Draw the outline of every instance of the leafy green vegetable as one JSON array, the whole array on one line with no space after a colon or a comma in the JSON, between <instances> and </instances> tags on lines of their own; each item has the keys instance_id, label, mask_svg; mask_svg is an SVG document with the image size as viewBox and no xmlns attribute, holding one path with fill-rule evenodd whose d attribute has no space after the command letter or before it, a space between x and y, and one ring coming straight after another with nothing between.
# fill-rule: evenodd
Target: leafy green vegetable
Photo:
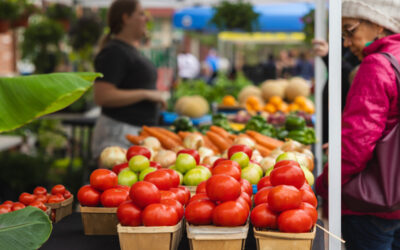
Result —
<instances>
[{"instance_id":1,"label":"leafy green vegetable","mask_svg":"<svg viewBox=\"0 0 400 250\"><path fill-rule=\"evenodd\" d=\"M231 132L232 130L229 124L229 122L226 115L222 113L218 113L220 114L214 114L212 117L212 124L216 126L218 126L226 130L226 131Z\"/></svg>"},{"instance_id":2,"label":"leafy green vegetable","mask_svg":"<svg viewBox=\"0 0 400 250\"><path fill-rule=\"evenodd\" d=\"M176 133L180 131L185 131L194 132L195 130L195 129L192 122L189 117L183 116L182 116L178 118L173 122L173 126L175 127L175 131Z\"/></svg>"},{"instance_id":3,"label":"leafy green vegetable","mask_svg":"<svg viewBox=\"0 0 400 250\"><path fill-rule=\"evenodd\" d=\"M30 206L23 209L9 213L3 214L0 215L0 249L9 249L18 250L37 249L45 242L46 242L50 235L52 230L52 224L48 216L42 210Z\"/></svg>"},{"instance_id":4,"label":"leafy green vegetable","mask_svg":"<svg viewBox=\"0 0 400 250\"><path fill-rule=\"evenodd\" d=\"M4 78L0 78L0 132L12 130L17 128L41 116L63 109L81 97L91 86L95 78L101 76L101 74L95 73L53 73L55 74L24 76L22 77Z\"/></svg>"}]
</instances>

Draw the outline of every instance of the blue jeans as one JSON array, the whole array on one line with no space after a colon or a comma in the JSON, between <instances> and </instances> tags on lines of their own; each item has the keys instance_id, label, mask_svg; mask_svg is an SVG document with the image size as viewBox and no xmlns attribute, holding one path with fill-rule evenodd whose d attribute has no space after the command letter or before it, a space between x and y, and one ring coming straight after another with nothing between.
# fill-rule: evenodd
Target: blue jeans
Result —
<instances>
[{"instance_id":1,"label":"blue jeans","mask_svg":"<svg viewBox=\"0 0 400 250\"><path fill-rule=\"evenodd\" d=\"M342 233L343 237L346 242L345 245L347 250L381 250L400 249L400 220L391 220L383 219L373 216L344 215L342 218Z\"/></svg>"}]
</instances>

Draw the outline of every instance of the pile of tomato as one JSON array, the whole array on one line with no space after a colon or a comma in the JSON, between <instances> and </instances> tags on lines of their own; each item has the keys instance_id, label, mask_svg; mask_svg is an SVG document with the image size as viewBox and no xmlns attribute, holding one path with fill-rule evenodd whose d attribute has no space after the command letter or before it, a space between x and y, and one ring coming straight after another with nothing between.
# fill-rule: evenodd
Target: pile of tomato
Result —
<instances>
[{"instance_id":1,"label":"pile of tomato","mask_svg":"<svg viewBox=\"0 0 400 250\"><path fill-rule=\"evenodd\" d=\"M254 227L261 229L279 229L279 231L296 233L309 232L316 223L318 216L316 208L317 206L317 199L311 188L307 183L305 179L304 174L299 165L296 161L284 160L275 164L270 176L262 178L258 184L258 191L254 198L255 207L251 213L251 221Z\"/></svg>"},{"instance_id":2,"label":"pile of tomato","mask_svg":"<svg viewBox=\"0 0 400 250\"><path fill-rule=\"evenodd\" d=\"M0 214L6 213L22 209L27 206L31 206L36 207L44 211L48 210L46 204L51 203L58 203L63 201L71 197L72 195L63 185L59 184L52 188L50 193L48 193L46 188L39 186L33 190L33 194L25 192L19 195L19 202L15 202L8 200L4 202L0 205ZM54 217L54 214L51 215Z\"/></svg>"}]
</instances>

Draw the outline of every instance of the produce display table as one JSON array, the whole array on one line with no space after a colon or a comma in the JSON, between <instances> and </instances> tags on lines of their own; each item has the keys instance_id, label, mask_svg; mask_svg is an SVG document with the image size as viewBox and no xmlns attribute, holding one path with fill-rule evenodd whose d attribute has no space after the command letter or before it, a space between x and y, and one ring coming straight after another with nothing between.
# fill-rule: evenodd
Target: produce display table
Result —
<instances>
[{"instance_id":1,"label":"produce display table","mask_svg":"<svg viewBox=\"0 0 400 250\"><path fill-rule=\"evenodd\" d=\"M84 236L83 229L80 213L73 213L73 214L63 219L59 222L53 225L53 230L49 240L39 249L46 250L68 250L72 249L77 250L83 249L88 250L96 250L100 249L115 250L119 250L120 248L118 237L117 235L113 236ZM315 239L313 243L313 250L320 250L324 249L324 236L322 230L317 230ZM256 244L253 233L253 230L249 230L249 234L246 241L246 250L256 250ZM189 250L189 243L185 234L178 248L180 250ZM322 221L318 221L318 225L322 225Z\"/></svg>"}]
</instances>

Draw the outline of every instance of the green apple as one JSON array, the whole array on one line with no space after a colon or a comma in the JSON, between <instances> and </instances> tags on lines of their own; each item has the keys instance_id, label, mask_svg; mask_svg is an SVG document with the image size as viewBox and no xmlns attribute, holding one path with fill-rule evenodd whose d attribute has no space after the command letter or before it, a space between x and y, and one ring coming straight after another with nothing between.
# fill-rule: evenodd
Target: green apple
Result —
<instances>
[{"instance_id":1,"label":"green apple","mask_svg":"<svg viewBox=\"0 0 400 250\"><path fill-rule=\"evenodd\" d=\"M124 170L119 173L118 176L118 184L120 185L131 186L138 181L138 178L136 174L128 169Z\"/></svg>"},{"instance_id":2,"label":"green apple","mask_svg":"<svg viewBox=\"0 0 400 250\"><path fill-rule=\"evenodd\" d=\"M149 167L145 169L140 172L139 179L141 181L143 181L146 175L157 170L157 168Z\"/></svg>"},{"instance_id":3,"label":"green apple","mask_svg":"<svg viewBox=\"0 0 400 250\"><path fill-rule=\"evenodd\" d=\"M242 168L241 174L241 178L244 179L248 180L251 184L257 184L261 178L261 177L257 168L255 167L247 167L243 169Z\"/></svg>"},{"instance_id":4,"label":"green apple","mask_svg":"<svg viewBox=\"0 0 400 250\"><path fill-rule=\"evenodd\" d=\"M196 167L196 168L200 168L205 170L208 174L207 176L209 176L206 178L210 178L212 175L211 171L209 171L211 170L206 167L199 165L197 166Z\"/></svg>"},{"instance_id":5,"label":"green apple","mask_svg":"<svg viewBox=\"0 0 400 250\"><path fill-rule=\"evenodd\" d=\"M194 157L192 155L184 153L182 153L178 155L178 156L175 163L176 170L182 173L183 174L196 167L196 161Z\"/></svg>"},{"instance_id":6,"label":"green apple","mask_svg":"<svg viewBox=\"0 0 400 250\"><path fill-rule=\"evenodd\" d=\"M172 169L176 171L179 172L176 168L175 164L170 166L167 168Z\"/></svg>"},{"instance_id":7,"label":"green apple","mask_svg":"<svg viewBox=\"0 0 400 250\"><path fill-rule=\"evenodd\" d=\"M251 167L255 168L258 172L261 178L262 176L263 178L263 171L261 167L257 164L253 163L249 163L247 167Z\"/></svg>"},{"instance_id":8,"label":"green apple","mask_svg":"<svg viewBox=\"0 0 400 250\"><path fill-rule=\"evenodd\" d=\"M277 164L279 161L286 160L290 160L297 161L297 158L295 153L291 152L286 152L282 154L281 154L277 157L276 162Z\"/></svg>"},{"instance_id":9,"label":"green apple","mask_svg":"<svg viewBox=\"0 0 400 250\"><path fill-rule=\"evenodd\" d=\"M184 185L191 186L196 186L203 181L207 180L208 178L208 172L205 170L201 168L196 168L189 170L184 176L183 181Z\"/></svg>"},{"instance_id":10,"label":"green apple","mask_svg":"<svg viewBox=\"0 0 400 250\"><path fill-rule=\"evenodd\" d=\"M303 170L307 183L311 186L313 186L314 182L314 176L311 171L308 170L307 167L301 166L302 171Z\"/></svg>"},{"instance_id":11,"label":"green apple","mask_svg":"<svg viewBox=\"0 0 400 250\"><path fill-rule=\"evenodd\" d=\"M150 165L149 159L146 157L142 155L138 155L134 156L130 159L128 165L129 163L129 168L134 172L140 172L145 169L149 167Z\"/></svg>"},{"instance_id":12,"label":"green apple","mask_svg":"<svg viewBox=\"0 0 400 250\"><path fill-rule=\"evenodd\" d=\"M243 152L237 152L233 154L230 159L231 160L238 162L242 169L248 166L249 162L249 158L247 154Z\"/></svg>"},{"instance_id":13,"label":"green apple","mask_svg":"<svg viewBox=\"0 0 400 250\"><path fill-rule=\"evenodd\" d=\"M178 174L180 178L180 184L178 185L182 185L183 183L184 178L183 174L178 171L175 170Z\"/></svg>"},{"instance_id":14,"label":"green apple","mask_svg":"<svg viewBox=\"0 0 400 250\"><path fill-rule=\"evenodd\" d=\"M274 168L273 166L271 167L266 170L265 176L269 176L272 171Z\"/></svg>"}]
</instances>

